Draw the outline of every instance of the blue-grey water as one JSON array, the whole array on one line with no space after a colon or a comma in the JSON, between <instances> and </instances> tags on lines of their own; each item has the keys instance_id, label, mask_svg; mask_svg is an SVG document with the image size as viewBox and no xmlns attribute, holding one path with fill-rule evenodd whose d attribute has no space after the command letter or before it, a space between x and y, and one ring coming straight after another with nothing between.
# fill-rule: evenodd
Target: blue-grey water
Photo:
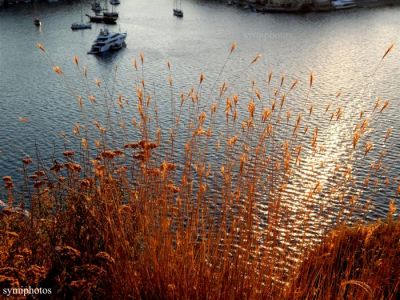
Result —
<instances>
[{"instance_id":1,"label":"blue-grey water","mask_svg":"<svg viewBox=\"0 0 400 300\"><path fill-rule=\"evenodd\" d=\"M200 72L204 72L209 86L216 79L228 53L232 41L236 41L238 46L230 59L220 80L231 82L237 91L246 93L251 86L250 80L254 78L260 87L272 69L276 83L284 73L288 82L296 78L300 81L298 92L294 94L290 103L294 112L303 111L310 71L314 74L314 84L309 98L321 116L329 102L334 108L343 107L347 118L357 114L364 106L366 111L372 107L377 95L391 101L384 114L379 114L370 122L374 130L367 134L376 146L367 160L363 155L354 156L347 143L355 125L349 121L330 123L328 117L312 125L326 128L319 138L326 149L321 155L304 157L304 168L298 170L287 190L295 211L308 185L312 187L316 178L327 186L332 179L323 165L318 173L311 166L323 162L327 165L351 164L356 178L367 174L371 163L379 157L379 150L386 149L388 153L384 159L386 169L376 176L383 180L389 178L389 188L379 188L370 195L374 208L371 215L375 217L385 217L390 199L399 200L395 192L400 168L400 107L400 52L397 48L400 41L400 7L393 7L298 15L272 14L264 15L205 1L183 1L184 19L172 17L172 1L160 0L123 0L118 9L120 18L117 26L110 26L111 30L128 32L127 47L108 57L100 58L86 54L102 26L94 23L92 30L74 32L70 30L70 24L80 20L81 7L79 2L39 3L31 5L16 5L0 11L0 175L20 176L21 158L26 156L46 158L70 145L68 139L63 139L63 132L70 136L73 124L83 119L73 94L85 88L83 77L79 75L72 61L74 55L79 56L80 66L87 66L92 90L96 78L111 86L115 95L121 93L133 99L135 73L131 64L133 58L139 59L139 52L145 55L145 77L154 94L158 95L158 102L161 126L170 119L170 110L167 61L171 61L176 93L197 84ZM67 79L66 83L51 70L54 65L60 66ZM246 67L258 52L263 55L255 67ZM394 50L380 63L381 58L391 43L395 44ZM390 140L384 143L384 134L389 127L394 128ZM36 48L37 43L42 43L47 50L48 57ZM35 17L39 17L43 24L39 29L32 24ZM89 13L90 2L82 2L83 13ZM324 216L313 216L321 222L331 223ZM114 83L115 66L118 66L118 79ZM207 97L203 100L208 105L212 103ZM336 203L324 203L326 207ZM340 90L341 97L335 97Z\"/></svg>"}]
</instances>

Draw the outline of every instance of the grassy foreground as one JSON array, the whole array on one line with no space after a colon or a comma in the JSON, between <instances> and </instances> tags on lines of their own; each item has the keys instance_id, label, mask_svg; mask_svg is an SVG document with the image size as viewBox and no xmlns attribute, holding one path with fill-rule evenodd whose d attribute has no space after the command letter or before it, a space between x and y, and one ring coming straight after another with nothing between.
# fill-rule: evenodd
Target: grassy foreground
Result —
<instances>
[{"instance_id":1,"label":"grassy foreground","mask_svg":"<svg viewBox=\"0 0 400 300\"><path fill-rule=\"evenodd\" d=\"M29 220L19 214L4 210L0 218L2 234L0 249L0 288L51 287L53 299L129 299L244 299L398 299L400 279L399 259L400 255L400 221L379 222L367 226L349 227L343 226L330 233L316 249L304 255L302 264L292 273L287 286L277 288L273 284L264 287L258 282L264 277L253 273L254 265L245 263L248 257L241 258L234 255L227 261L224 253L213 253L216 257L213 265L205 258L213 245L189 243L190 237L182 237L181 245L170 240L168 235L161 234L161 228L155 232L148 213L143 221L130 206L117 207L107 199L78 197L72 196L65 210L50 217L46 216ZM156 224L161 227L166 225Z\"/></svg>"},{"instance_id":2,"label":"grassy foreground","mask_svg":"<svg viewBox=\"0 0 400 300\"><path fill-rule=\"evenodd\" d=\"M399 268L400 242L400 222L390 220L386 223L378 222L368 225L363 225L355 227L341 227L333 231L323 240L322 245L308 254L297 272L297 277L289 288L289 299L398 299L400 295L400 272Z\"/></svg>"},{"instance_id":3,"label":"grassy foreground","mask_svg":"<svg viewBox=\"0 0 400 300\"><path fill-rule=\"evenodd\" d=\"M310 95L315 76L310 75L303 111L292 112L291 95L300 83L296 79L288 84L285 76L278 77L273 88L273 73L269 73L262 87L251 81L251 93L240 95L222 81L214 97L203 95L205 76L201 74L198 82L187 92L176 94L172 78L171 65L167 62L172 121L170 128L161 128L157 100L145 81L144 58L142 53L139 59L133 61L135 95L127 97L113 93L97 79L92 90L87 68L81 66L77 56L73 61L87 88L85 94L76 94L60 67L52 63L53 71L62 78L76 98L82 114L81 122L73 127L73 143L67 145L58 159L48 162L25 157L22 161L24 182L18 194L11 176L3 176L6 195L0 215L0 292L5 288L33 287L51 288L53 299L384 299L396 299L399 293L400 226L396 216L395 201L390 201L388 220L370 225L348 226L354 214L367 209L369 202L348 186L370 189L395 188L397 197L400 190L398 180L386 177L382 167L385 151L374 156L369 173L359 179L350 165L355 157L366 157L389 140L392 130L388 129L379 142L370 140L370 123L387 109L389 102L378 99L369 107L357 112L347 140L349 160L332 166L330 182L323 182L316 174L299 182L306 189L299 197L291 195L288 188L305 165L303 158L311 157L315 161L323 152L324 128L316 126L324 117L333 125L344 121L345 107L340 106L339 92L334 103L322 108L312 102ZM315 212L324 216L336 215L335 230L328 233L318 245L310 234L315 228ZM236 48L233 43L220 74ZM295 211L289 201L292 196L298 201ZM261 57L256 55L247 68L252 67ZM38 45L42 53L49 57L45 47ZM381 60L392 50L390 46Z\"/></svg>"}]
</instances>

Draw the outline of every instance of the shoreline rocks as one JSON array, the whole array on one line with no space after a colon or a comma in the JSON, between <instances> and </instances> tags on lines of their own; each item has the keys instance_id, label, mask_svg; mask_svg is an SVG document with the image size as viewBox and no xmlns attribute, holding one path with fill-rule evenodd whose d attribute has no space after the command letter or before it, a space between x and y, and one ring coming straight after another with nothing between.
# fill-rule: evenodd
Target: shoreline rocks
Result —
<instances>
[{"instance_id":1,"label":"shoreline rocks","mask_svg":"<svg viewBox=\"0 0 400 300\"><path fill-rule=\"evenodd\" d=\"M224 0L218 2L223 2L228 5L232 5L246 9L250 9L255 12L266 13L282 12L285 13L303 13L313 11L330 11L344 8L337 8L333 5L332 0ZM354 4L352 7L357 8L371 7L388 6L400 5L400 0L353 0Z\"/></svg>"}]
</instances>

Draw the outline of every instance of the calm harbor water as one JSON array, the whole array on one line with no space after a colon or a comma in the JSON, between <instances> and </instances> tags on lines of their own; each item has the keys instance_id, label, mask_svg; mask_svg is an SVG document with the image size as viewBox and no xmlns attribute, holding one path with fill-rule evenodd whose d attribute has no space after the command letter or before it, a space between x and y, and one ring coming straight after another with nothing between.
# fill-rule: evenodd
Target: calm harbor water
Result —
<instances>
[{"instance_id":1,"label":"calm harbor water","mask_svg":"<svg viewBox=\"0 0 400 300\"><path fill-rule=\"evenodd\" d=\"M130 60L143 52L146 58L145 76L154 88L154 93L159 95L160 112L166 111L170 106L169 101L162 101L164 94L168 94L166 60L172 61L174 79L178 90L187 90L198 81L199 72L204 72L209 83L216 78L223 64L232 41L237 41L238 48L222 76L235 84L238 91L248 91L250 79L264 80L271 69L278 77L286 73L289 79L298 78L304 85L294 97L304 97L310 71L315 74L315 82L310 98L323 109L331 101L339 101L349 114L357 114L362 106L371 107L376 95L392 101L386 113L374 121L372 136L383 137L388 127L393 127L392 142L380 145L389 151L385 161L390 167L386 172L395 187L400 168L400 107L400 52L396 48L376 70L383 53L391 43L400 44L400 8L396 7L301 15L261 14L204 1L184 1L183 8L186 17L179 19L172 17L172 1L158 0L124 0L117 9L120 13L119 26L110 26L111 30L128 32L127 47L109 57L100 58L86 54L102 26L94 23L92 30L72 32L69 25L80 20L81 10L79 3L40 3L32 5L16 5L0 11L0 176L11 175L17 178L21 159L28 154L34 158L38 148L42 156L47 157L64 146L60 133L70 131L72 124L80 121L79 109L69 87L51 71L51 65L59 65L68 76L68 84L78 87L82 86L82 78L75 76L72 58L76 54L88 68L91 79L99 78L106 83L112 83L116 65L119 78L115 83L115 91L131 96L133 89L129 84L134 76ZM327 129L321 138L328 150L319 160L333 164L339 161L346 162L350 154L341 138L352 133L350 123L343 122L332 126L328 123L319 124ZM389 199L397 196L378 190L374 195L374 216L385 216ZM298 195L302 193L303 184L294 180L288 190L294 195L293 202L299 201ZM249 73L239 75L257 53L262 53L262 59ZM362 159L353 163L359 165L357 174L361 175L368 168ZM47 48L50 59L43 55L35 46L39 41ZM44 22L41 28L33 27L33 19L37 16ZM315 176L306 166L300 177ZM332 180L322 169L319 175L322 181ZM83 2L83 13L90 12L90 2ZM295 112L305 108L293 101L292 105ZM334 100L338 91L342 91L341 100ZM316 158L304 159L306 165ZM161 122L169 116L160 115ZM21 118L27 118L30 122L21 122Z\"/></svg>"}]
</instances>

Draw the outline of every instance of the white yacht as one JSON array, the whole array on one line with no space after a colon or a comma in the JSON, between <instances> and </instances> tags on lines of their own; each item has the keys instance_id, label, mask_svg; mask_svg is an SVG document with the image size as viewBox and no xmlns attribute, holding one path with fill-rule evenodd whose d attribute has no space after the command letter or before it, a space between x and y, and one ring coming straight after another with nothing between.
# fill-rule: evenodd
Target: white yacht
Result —
<instances>
[{"instance_id":1,"label":"white yacht","mask_svg":"<svg viewBox=\"0 0 400 300\"><path fill-rule=\"evenodd\" d=\"M88 54L99 54L110 51L117 50L125 46L125 41L127 34L128 33L121 33L109 32L107 28L102 28L104 29L101 29L99 34L97 38L92 46L90 52L89 50Z\"/></svg>"},{"instance_id":2,"label":"white yacht","mask_svg":"<svg viewBox=\"0 0 400 300\"><path fill-rule=\"evenodd\" d=\"M83 15L82 2L81 4L81 21L80 23L76 22L71 25L71 29L74 30L78 30L91 29L92 27L93 26L89 23L84 23L83 20Z\"/></svg>"},{"instance_id":3,"label":"white yacht","mask_svg":"<svg viewBox=\"0 0 400 300\"><path fill-rule=\"evenodd\" d=\"M332 7L337 10L343 9L347 9L356 7L356 5L355 1L351 0L332 0L331 3Z\"/></svg>"}]
</instances>

